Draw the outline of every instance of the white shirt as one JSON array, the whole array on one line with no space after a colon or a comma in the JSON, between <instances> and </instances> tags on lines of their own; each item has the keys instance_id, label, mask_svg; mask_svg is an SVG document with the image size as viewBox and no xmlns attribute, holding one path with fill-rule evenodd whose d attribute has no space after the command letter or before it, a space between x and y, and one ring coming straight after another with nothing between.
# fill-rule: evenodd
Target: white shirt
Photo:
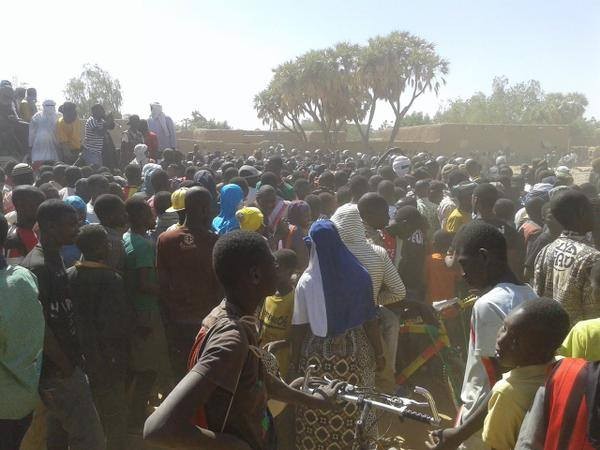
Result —
<instances>
[{"instance_id":1,"label":"white shirt","mask_svg":"<svg viewBox=\"0 0 600 450\"><path fill-rule=\"evenodd\" d=\"M96 224L100 223L100 222L97 216L94 211L94 207L91 201L87 203L86 208L86 218L89 224Z\"/></svg>"},{"instance_id":2,"label":"white shirt","mask_svg":"<svg viewBox=\"0 0 600 450\"><path fill-rule=\"evenodd\" d=\"M491 367L486 368L482 358L495 357L496 340L498 332L501 327L506 316L524 301L537 298L537 295L529 285L517 285L509 283L500 283L476 301L472 311L471 320L471 329L467 361L461 396L463 407L461 414L461 423L465 420L467 416L475 410L486 395L490 392L492 385L488 371Z\"/></svg>"}]
</instances>

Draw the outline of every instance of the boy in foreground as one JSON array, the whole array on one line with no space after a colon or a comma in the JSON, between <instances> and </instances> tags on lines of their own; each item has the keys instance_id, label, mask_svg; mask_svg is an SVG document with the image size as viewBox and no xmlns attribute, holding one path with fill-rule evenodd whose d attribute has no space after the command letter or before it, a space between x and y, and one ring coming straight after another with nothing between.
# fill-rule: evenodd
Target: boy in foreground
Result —
<instances>
[{"instance_id":1,"label":"boy in foreground","mask_svg":"<svg viewBox=\"0 0 600 450\"><path fill-rule=\"evenodd\" d=\"M543 385L555 361L554 355L569 331L569 316L560 304L550 299L541 298L524 302L506 317L497 337L496 346L496 357L501 366L511 370L503 375L503 378L494 385L488 405L488 412L483 426L482 438L485 444L496 450L514 449L525 414L532 404L537 391Z\"/></svg>"},{"instance_id":2,"label":"boy in foreground","mask_svg":"<svg viewBox=\"0 0 600 450\"><path fill-rule=\"evenodd\" d=\"M326 388L312 395L294 389L266 373L262 363L252 350L259 342L255 327L249 320L268 295L273 295L277 289L276 262L265 241L259 234L238 230L222 236L217 242L213 252L213 263L216 274L225 291L225 299L204 319L201 331L202 342L197 341L190 361L191 369L171 393L145 423L144 439L168 448L229 449L277 449L271 415L267 408L267 397L290 403L309 405L314 408L330 407L329 399L342 385L335 381Z\"/></svg>"}]
</instances>

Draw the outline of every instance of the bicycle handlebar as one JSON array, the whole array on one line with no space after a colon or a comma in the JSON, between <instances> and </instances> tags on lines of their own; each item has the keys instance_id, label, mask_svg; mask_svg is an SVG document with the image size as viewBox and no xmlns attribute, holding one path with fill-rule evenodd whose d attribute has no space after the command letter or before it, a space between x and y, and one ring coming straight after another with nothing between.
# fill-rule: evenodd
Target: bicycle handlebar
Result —
<instances>
[{"instance_id":1,"label":"bicycle handlebar","mask_svg":"<svg viewBox=\"0 0 600 450\"><path fill-rule=\"evenodd\" d=\"M414 392L422 396L428 401L424 402L419 402L409 398L378 393L370 389L366 389L351 385L346 385L341 391L337 393L337 397L348 402L360 405L368 405L371 407L392 413L400 417L406 418L436 426L440 425L441 421L435 402L429 391L421 387L415 387ZM309 375L317 368L313 366L309 366L306 371L305 377L302 390L309 392L313 392L321 386L328 384L332 381L325 378L314 378ZM429 406L433 415L426 414L409 409L410 406Z\"/></svg>"}]
</instances>

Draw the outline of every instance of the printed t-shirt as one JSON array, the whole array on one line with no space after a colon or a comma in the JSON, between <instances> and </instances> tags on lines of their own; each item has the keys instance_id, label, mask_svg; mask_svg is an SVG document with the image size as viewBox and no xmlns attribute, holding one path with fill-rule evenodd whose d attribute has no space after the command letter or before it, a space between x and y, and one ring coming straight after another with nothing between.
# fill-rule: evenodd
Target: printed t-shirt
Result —
<instances>
[{"instance_id":1,"label":"printed t-shirt","mask_svg":"<svg viewBox=\"0 0 600 450\"><path fill-rule=\"evenodd\" d=\"M42 307L38 299L38 290L35 277L31 272L24 268L16 266L10 266L0 271L0 397L0 419L16 420L21 419L32 412L38 401L38 385L42 364L42 355L45 325Z\"/></svg>"},{"instance_id":2,"label":"printed t-shirt","mask_svg":"<svg viewBox=\"0 0 600 450\"><path fill-rule=\"evenodd\" d=\"M123 243L126 255L125 262L127 286L129 294L132 299L136 311L152 311L158 309L158 298L153 295L139 292L139 277L138 270L144 268L149 269L149 282L157 283L155 264L155 255L153 242L141 235L132 232L128 232L123 235Z\"/></svg>"},{"instance_id":3,"label":"printed t-shirt","mask_svg":"<svg viewBox=\"0 0 600 450\"><path fill-rule=\"evenodd\" d=\"M290 330L294 306L294 288L290 292L282 296L277 294L266 298L260 314L260 320L261 324L260 333L260 340L261 346L274 341L283 340L288 340L290 335ZM286 375L289 362L289 348L280 351L276 354L282 376Z\"/></svg>"},{"instance_id":4,"label":"printed t-shirt","mask_svg":"<svg viewBox=\"0 0 600 450\"><path fill-rule=\"evenodd\" d=\"M536 293L527 285L517 285L510 283L500 283L478 299L474 304L471 316L471 325L468 355L461 395L461 399L463 403L463 409L461 416L462 421L476 409L495 383L495 372L488 359L495 356L497 333L502 326L505 318L512 310L526 300L537 298Z\"/></svg>"},{"instance_id":5,"label":"printed t-shirt","mask_svg":"<svg viewBox=\"0 0 600 450\"><path fill-rule=\"evenodd\" d=\"M595 262L600 260L600 252L585 243L586 236L570 232L563 232L559 238L542 249L536 258L533 285L539 296L552 298L560 303L568 313L572 326L580 321L600 317L600 302L593 296L590 278L591 269Z\"/></svg>"},{"instance_id":6,"label":"printed t-shirt","mask_svg":"<svg viewBox=\"0 0 600 450\"><path fill-rule=\"evenodd\" d=\"M80 367L82 362L81 350L77 334L72 301L70 295L68 280L62 259L59 254L46 255L42 247L38 244L25 258L21 265L29 270L37 277L39 293L39 299L43 307L46 320L46 325L52 332L56 338L61 349L74 367ZM58 367L48 358L44 358L41 378L46 379L63 375Z\"/></svg>"},{"instance_id":7,"label":"printed t-shirt","mask_svg":"<svg viewBox=\"0 0 600 450\"><path fill-rule=\"evenodd\" d=\"M526 413L532 405L537 391L544 383L551 364L543 364L516 368L504 374L502 379L495 384L492 389L492 395L488 404L488 412L486 416L482 433L482 438L485 443L495 450L509 450L515 448L521 426Z\"/></svg>"},{"instance_id":8,"label":"printed t-shirt","mask_svg":"<svg viewBox=\"0 0 600 450\"><path fill-rule=\"evenodd\" d=\"M244 441L253 449L268 449L273 438L273 428L272 419L267 407L267 394L265 382L266 373L263 364L251 350L250 346L258 347L258 337L252 325L243 322L241 312L232 304L224 300L203 320L202 327L208 331L201 354L191 370L210 380L216 387L205 404L204 409L209 430L220 432L225 421L224 432L236 436ZM229 417L226 413L231 402Z\"/></svg>"},{"instance_id":9,"label":"printed t-shirt","mask_svg":"<svg viewBox=\"0 0 600 450\"><path fill-rule=\"evenodd\" d=\"M160 279L161 299L165 306L169 319L174 322L200 325L203 319L219 302L222 298L222 290L214 272L212 264L212 252L218 236L211 231L193 232L186 226L175 225L160 235L157 242L157 268Z\"/></svg>"}]
</instances>

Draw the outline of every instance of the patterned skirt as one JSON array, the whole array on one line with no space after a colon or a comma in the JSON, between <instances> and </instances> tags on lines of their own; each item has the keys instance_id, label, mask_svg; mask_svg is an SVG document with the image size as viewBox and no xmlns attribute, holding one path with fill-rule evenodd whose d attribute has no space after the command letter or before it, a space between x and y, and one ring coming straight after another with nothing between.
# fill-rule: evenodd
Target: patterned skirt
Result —
<instances>
[{"instance_id":1,"label":"patterned skirt","mask_svg":"<svg viewBox=\"0 0 600 450\"><path fill-rule=\"evenodd\" d=\"M299 369L303 374L309 365L314 365L318 368L312 373L314 377L325 376L334 379L346 381L351 384L366 387L374 387L375 377L375 366L374 353L362 327L357 327L340 336L324 338L318 337L311 334L307 337L303 345L299 365ZM304 407L298 407L296 413L296 448L307 450L344 450L353 448L355 428L355 423L360 413L356 405L347 403L342 409L332 410L311 409ZM369 434L376 434L375 427L371 427Z\"/></svg>"}]
</instances>

